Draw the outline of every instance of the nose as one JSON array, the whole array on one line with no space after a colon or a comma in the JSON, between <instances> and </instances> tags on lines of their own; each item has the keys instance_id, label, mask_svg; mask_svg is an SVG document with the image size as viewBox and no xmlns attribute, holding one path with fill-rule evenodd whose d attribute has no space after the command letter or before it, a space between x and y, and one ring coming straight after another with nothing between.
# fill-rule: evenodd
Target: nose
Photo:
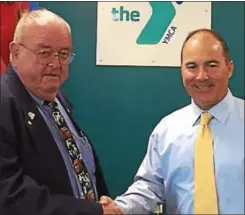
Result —
<instances>
[{"instance_id":1,"label":"nose","mask_svg":"<svg viewBox=\"0 0 245 215\"><path fill-rule=\"evenodd\" d=\"M204 81L208 79L208 74L205 68L201 67L200 67L196 78L197 80Z\"/></svg>"},{"instance_id":2,"label":"nose","mask_svg":"<svg viewBox=\"0 0 245 215\"><path fill-rule=\"evenodd\" d=\"M49 63L48 62L48 66L55 68L61 67L61 65L60 60L58 55L56 55L52 58L54 59Z\"/></svg>"}]
</instances>

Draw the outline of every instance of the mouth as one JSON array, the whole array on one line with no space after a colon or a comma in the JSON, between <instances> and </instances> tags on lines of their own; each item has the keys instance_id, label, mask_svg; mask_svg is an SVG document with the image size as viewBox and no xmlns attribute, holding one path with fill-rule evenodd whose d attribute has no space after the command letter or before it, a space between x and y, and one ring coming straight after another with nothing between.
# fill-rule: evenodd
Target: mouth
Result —
<instances>
[{"instance_id":1,"label":"mouth","mask_svg":"<svg viewBox=\"0 0 245 215\"><path fill-rule=\"evenodd\" d=\"M46 74L43 76L52 77L60 77L56 74Z\"/></svg>"},{"instance_id":2,"label":"mouth","mask_svg":"<svg viewBox=\"0 0 245 215\"><path fill-rule=\"evenodd\" d=\"M212 85L208 86L194 86L197 91L200 92L207 92L211 91L214 86L215 85Z\"/></svg>"},{"instance_id":3,"label":"mouth","mask_svg":"<svg viewBox=\"0 0 245 215\"><path fill-rule=\"evenodd\" d=\"M56 74L46 74L44 75L51 76L59 76Z\"/></svg>"}]
</instances>

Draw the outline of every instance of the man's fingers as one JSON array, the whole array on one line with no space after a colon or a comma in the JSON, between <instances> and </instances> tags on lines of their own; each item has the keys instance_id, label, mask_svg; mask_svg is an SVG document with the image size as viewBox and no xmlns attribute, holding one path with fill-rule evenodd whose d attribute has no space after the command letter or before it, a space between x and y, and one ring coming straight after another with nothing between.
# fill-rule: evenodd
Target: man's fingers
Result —
<instances>
[{"instance_id":1,"label":"man's fingers","mask_svg":"<svg viewBox=\"0 0 245 215\"><path fill-rule=\"evenodd\" d=\"M103 209L103 213L106 214L119 214L117 215L125 214L123 212L118 206L110 197L106 196L102 196L99 203L102 205Z\"/></svg>"},{"instance_id":2,"label":"man's fingers","mask_svg":"<svg viewBox=\"0 0 245 215\"><path fill-rule=\"evenodd\" d=\"M109 197L105 196L102 196L100 199L100 204L109 204L114 201Z\"/></svg>"},{"instance_id":3,"label":"man's fingers","mask_svg":"<svg viewBox=\"0 0 245 215\"><path fill-rule=\"evenodd\" d=\"M106 215L104 214L110 215L115 214L120 215L124 214L123 211L121 211L119 207L114 203L110 204L104 205L102 203L103 210L103 214Z\"/></svg>"}]
</instances>

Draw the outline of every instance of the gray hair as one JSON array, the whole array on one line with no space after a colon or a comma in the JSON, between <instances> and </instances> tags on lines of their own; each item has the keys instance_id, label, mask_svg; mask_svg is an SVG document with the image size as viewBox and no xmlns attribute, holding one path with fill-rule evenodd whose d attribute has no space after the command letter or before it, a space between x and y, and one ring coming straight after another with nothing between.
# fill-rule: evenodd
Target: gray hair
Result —
<instances>
[{"instance_id":1,"label":"gray hair","mask_svg":"<svg viewBox=\"0 0 245 215\"><path fill-rule=\"evenodd\" d=\"M56 14L44 8L40 8L42 9L32 10L34 11L28 11L22 14L22 15L16 26L14 34L13 41L17 43L22 41L25 35L26 31L31 24L34 23L41 25L44 25L50 22L55 21L63 23L67 26L69 32L71 35L71 28L70 26L63 18ZM12 57L10 52L10 62L12 62Z\"/></svg>"}]
</instances>

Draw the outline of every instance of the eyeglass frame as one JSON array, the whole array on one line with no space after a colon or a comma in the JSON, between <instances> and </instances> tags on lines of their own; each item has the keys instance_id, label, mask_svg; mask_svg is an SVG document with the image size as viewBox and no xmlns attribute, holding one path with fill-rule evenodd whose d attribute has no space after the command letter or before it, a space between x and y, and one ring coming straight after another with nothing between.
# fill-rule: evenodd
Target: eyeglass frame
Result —
<instances>
[{"instance_id":1,"label":"eyeglass frame","mask_svg":"<svg viewBox=\"0 0 245 215\"><path fill-rule=\"evenodd\" d=\"M60 55L60 50L59 52L55 52L53 48L49 48L51 51L52 49L53 55L53 57L51 61L44 64L40 63L40 64L45 65L47 65L52 62L53 58L54 60L56 56L58 56L59 62L62 66L67 66L72 63L73 60L76 54L74 52L70 52L70 56L67 58L70 58L67 64L62 63L62 61ZM30 51L32 53L36 55L37 56L37 60L38 60L38 56L41 52L41 50L37 51L36 49L36 51L26 46L25 44L21 43L16 43L18 44Z\"/></svg>"}]
</instances>

